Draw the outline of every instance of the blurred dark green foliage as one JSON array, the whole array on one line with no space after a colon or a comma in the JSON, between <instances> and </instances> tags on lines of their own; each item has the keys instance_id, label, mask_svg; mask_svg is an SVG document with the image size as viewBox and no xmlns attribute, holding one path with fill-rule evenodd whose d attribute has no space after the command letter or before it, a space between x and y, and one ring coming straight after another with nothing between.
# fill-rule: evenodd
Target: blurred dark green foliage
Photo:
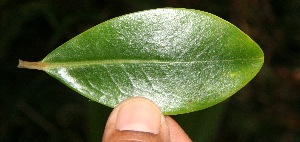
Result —
<instances>
[{"instance_id":1,"label":"blurred dark green foliage","mask_svg":"<svg viewBox=\"0 0 300 142\"><path fill-rule=\"evenodd\" d=\"M231 22L245 32L261 46L265 53L265 64L258 76L239 92L225 102L204 110L174 117L194 141L280 141L286 142L300 141L300 31L300 21L299 17L300 9L300 1L294 0L237 0L222 1L216 0L137 0L133 1L127 0L104 0L100 1L86 0L73 1L69 0L1 0L0 5L0 99L0 141L101 141L104 126L111 109L88 100L65 86L42 71L17 69L18 59L33 61L39 61L51 51L68 40L93 26L111 18L136 11L162 7L180 7L197 9L209 12L219 16Z\"/></svg>"}]
</instances>

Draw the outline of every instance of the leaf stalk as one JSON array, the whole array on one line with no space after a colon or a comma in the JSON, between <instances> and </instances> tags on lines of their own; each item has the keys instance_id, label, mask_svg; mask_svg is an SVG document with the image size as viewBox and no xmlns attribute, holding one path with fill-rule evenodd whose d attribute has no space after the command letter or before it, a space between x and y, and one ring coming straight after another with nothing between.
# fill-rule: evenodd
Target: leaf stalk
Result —
<instances>
[{"instance_id":1,"label":"leaf stalk","mask_svg":"<svg viewBox=\"0 0 300 142\"><path fill-rule=\"evenodd\" d=\"M45 63L41 62L34 62L24 61L19 59L19 63L17 67L20 68L35 69L39 70L43 70L45 69L47 65Z\"/></svg>"}]
</instances>

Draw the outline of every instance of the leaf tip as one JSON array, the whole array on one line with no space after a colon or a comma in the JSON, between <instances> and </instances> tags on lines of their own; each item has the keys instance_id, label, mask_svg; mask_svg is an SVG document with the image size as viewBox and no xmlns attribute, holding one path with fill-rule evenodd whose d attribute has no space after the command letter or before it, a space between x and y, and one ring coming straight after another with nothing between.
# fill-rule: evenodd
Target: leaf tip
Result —
<instances>
[{"instance_id":1,"label":"leaf tip","mask_svg":"<svg viewBox=\"0 0 300 142\"><path fill-rule=\"evenodd\" d=\"M24 61L19 59L19 62L17 67L20 68L35 69L40 70L44 70L46 68L46 64L41 62L34 62Z\"/></svg>"}]
</instances>

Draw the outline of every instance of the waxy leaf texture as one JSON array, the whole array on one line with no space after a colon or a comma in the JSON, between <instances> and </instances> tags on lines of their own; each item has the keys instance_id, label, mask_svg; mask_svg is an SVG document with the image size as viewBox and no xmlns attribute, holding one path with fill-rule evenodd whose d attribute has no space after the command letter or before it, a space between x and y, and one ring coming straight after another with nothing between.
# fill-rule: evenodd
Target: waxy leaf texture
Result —
<instances>
[{"instance_id":1,"label":"waxy leaf texture","mask_svg":"<svg viewBox=\"0 0 300 142\"><path fill-rule=\"evenodd\" d=\"M115 18L102 23L73 38L50 53L41 62L32 62L20 61L19 67L43 70L74 90L92 100L110 107L114 107L124 100L131 97L138 96L146 97L154 102L160 107L164 114L172 115L186 113L203 109L221 102L235 93L249 82L259 71L263 64L264 56L262 51L256 43L240 30L228 22L218 17L208 13L196 10L186 9L164 8L134 13Z\"/></svg>"}]
</instances>

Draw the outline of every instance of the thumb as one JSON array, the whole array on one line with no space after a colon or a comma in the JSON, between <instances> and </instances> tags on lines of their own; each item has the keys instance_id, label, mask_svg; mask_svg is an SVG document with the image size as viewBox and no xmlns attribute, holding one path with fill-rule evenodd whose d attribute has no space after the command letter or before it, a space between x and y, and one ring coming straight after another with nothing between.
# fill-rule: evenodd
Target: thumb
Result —
<instances>
[{"instance_id":1,"label":"thumb","mask_svg":"<svg viewBox=\"0 0 300 142\"><path fill-rule=\"evenodd\" d=\"M131 98L126 100L122 102L113 110L108 119L105 129L102 141L105 142L113 142L130 141L165 142L170 142L170 137L168 127L164 116L156 105L151 101L145 98L140 97Z\"/></svg>"}]
</instances>

